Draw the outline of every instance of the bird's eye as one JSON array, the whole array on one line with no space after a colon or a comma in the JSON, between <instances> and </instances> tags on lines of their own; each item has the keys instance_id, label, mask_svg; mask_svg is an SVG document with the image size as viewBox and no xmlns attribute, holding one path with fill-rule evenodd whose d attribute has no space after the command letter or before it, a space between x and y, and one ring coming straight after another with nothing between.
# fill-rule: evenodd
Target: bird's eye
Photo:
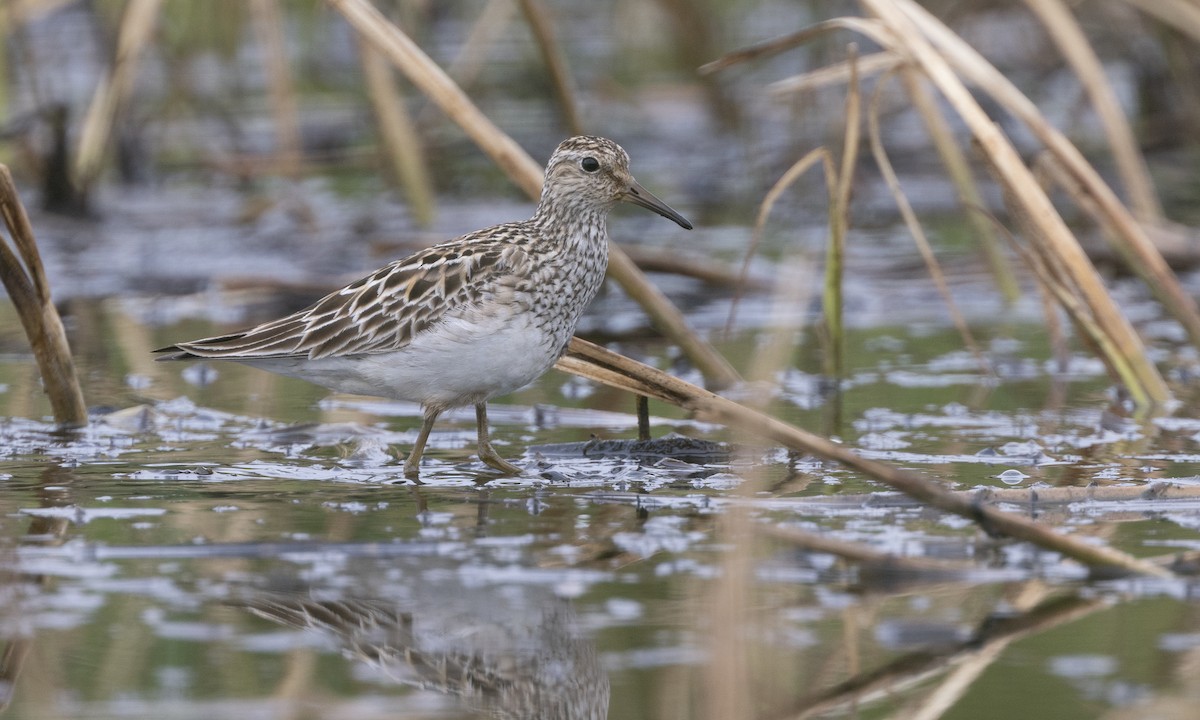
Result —
<instances>
[{"instance_id":1,"label":"bird's eye","mask_svg":"<svg viewBox=\"0 0 1200 720\"><path fill-rule=\"evenodd\" d=\"M596 158L588 156L582 159L579 166L586 172L590 173L594 173L600 168L600 164Z\"/></svg>"}]
</instances>

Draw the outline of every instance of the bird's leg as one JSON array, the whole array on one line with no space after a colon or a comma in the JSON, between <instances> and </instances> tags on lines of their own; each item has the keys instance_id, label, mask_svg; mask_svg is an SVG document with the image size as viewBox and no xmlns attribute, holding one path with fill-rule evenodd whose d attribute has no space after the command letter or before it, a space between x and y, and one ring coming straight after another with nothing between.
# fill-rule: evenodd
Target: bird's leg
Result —
<instances>
[{"instance_id":1,"label":"bird's leg","mask_svg":"<svg viewBox=\"0 0 1200 720\"><path fill-rule=\"evenodd\" d=\"M489 466L507 474L518 475L522 473L522 469L503 459L492 446L489 437L486 403L477 403L475 407L478 430L478 449L480 459Z\"/></svg>"},{"instance_id":2,"label":"bird's leg","mask_svg":"<svg viewBox=\"0 0 1200 720\"><path fill-rule=\"evenodd\" d=\"M423 454L427 440L440 411L426 406L424 410L424 417L422 426L404 465L404 475L415 480L419 475L419 464Z\"/></svg>"}]
</instances>

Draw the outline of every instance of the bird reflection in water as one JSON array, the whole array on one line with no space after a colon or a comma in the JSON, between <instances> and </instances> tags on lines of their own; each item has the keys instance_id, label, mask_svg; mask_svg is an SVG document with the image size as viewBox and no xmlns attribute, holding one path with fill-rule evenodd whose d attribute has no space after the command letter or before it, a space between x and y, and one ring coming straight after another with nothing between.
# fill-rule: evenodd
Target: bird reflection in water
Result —
<instances>
[{"instance_id":1,"label":"bird reflection in water","mask_svg":"<svg viewBox=\"0 0 1200 720\"><path fill-rule=\"evenodd\" d=\"M523 591L520 598L505 598L502 592L459 588L456 593L410 607L393 602L369 599L320 600L307 593L261 593L229 602L282 625L334 635L344 650L398 681L459 698L467 706L497 718L521 718L527 720L602 720L607 717L610 684L591 643L577 634L574 612L567 601L549 595L539 602Z\"/></svg>"}]
</instances>

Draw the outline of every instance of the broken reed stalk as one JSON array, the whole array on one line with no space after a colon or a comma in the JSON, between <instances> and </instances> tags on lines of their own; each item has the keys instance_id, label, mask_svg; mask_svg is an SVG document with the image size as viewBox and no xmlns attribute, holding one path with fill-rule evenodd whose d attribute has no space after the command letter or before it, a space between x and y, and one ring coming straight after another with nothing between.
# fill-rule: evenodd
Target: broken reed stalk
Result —
<instances>
[{"instance_id":1,"label":"broken reed stalk","mask_svg":"<svg viewBox=\"0 0 1200 720\"><path fill-rule=\"evenodd\" d=\"M371 105L379 138L387 161L387 168L395 181L404 191L409 209L417 225L427 228L433 221L435 200L433 187L428 171L421 140L393 77L392 67L373 46L359 42L359 52L367 95Z\"/></svg>"},{"instance_id":2,"label":"broken reed stalk","mask_svg":"<svg viewBox=\"0 0 1200 720\"><path fill-rule=\"evenodd\" d=\"M81 427L87 424L87 411L62 322L54 305L31 225L7 166L0 164L0 210L15 249L0 241L0 276L21 320L43 379L43 387L49 398L56 423L63 428Z\"/></svg>"},{"instance_id":3,"label":"broken reed stalk","mask_svg":"<svg viewBox=\"0 0 1200 720\"><path fill-rule=\"evenodd\" d=\"M541 0L520 0L521 9L534 37L551 80L566 125L572 135L584 134L584 125L580 116L565 56L556 37L552 20Z\"/></svg>"},{"instance_id":4,"label":"broken reed stalk","mask_svg":"<svg viewBox=\"0 0 1200 720\"><path fill-rule=\"evenodd\" d=\"M407 35L366 0L327 0L328 4L340 13L360 35L393 63L428 97L432 100L531 198L539 198L543 179L541 167L514 141L481 112L452 80ZM738 374L722 356L689 328L682 314L644 275L615 243L610 243L609 276L618 282L646 311L660 331L679 345L713 387L726 387L740 381Z\"/></svg>"},{"instance_id":5,"label":"broken reed stalk","mask_svg":"<svg viewBox=\"0 0 1200 720\"><path fill-rule=\"evenodd\" d=\"M859 0L878 16L887 18L896 38L906 47L923 46L925 58L936 57L936 62L946 66L945 74L952 76L951 67L1023 122L1029 129L1063 164L1093 199L1112 232L1111 237L1120 239L1114 246L1134 272L1140 276L1167 310L1185 329L1193 345L1200 347L1200 308L1192 297L1184 291L1177 278L1143 228L1077 148L1041 114L1036 105L972 47L929 12L911 0L882 3L877 0ZM980 109L979 116L986 118Z\"/></svg>"},{"instance_id":6,"label":"broken reed stalk","mask_svg":"<svg viewBox=\"0 0 1200 720\"><path fill-rule=\"evenodd\" d=\"M1129 371L1122 379L1133 384L1128 388L1142 406L1164 406L1170 397L1166 384L1147 356L1144 346L1127 319L1105 288L1097 272L1073 235L1012 145L974 99L948 61L923 33L926 25L916 26L906 10L912 3L908 0L860 0L863 4L887 26L886 42L913 61L935 85L967 125L993 171L993 175L1013 200L1019 216L1031 220L1034 238L1058 257L1070 280L1090 310L1092 317L1111 341L1117 355L1108 359L1114 367L1125 366Z\"/></svg>"},{"instance_id":7,"label":"broken reed stalk","mask_svg":"<svg viewBox=\"0 0 1200 720\"><path fill-rule=\"evenodd\" d=\"M117 115L131 90L142 50L152 34L163 0L129 0L124 9L118 34L115 56L107 77L98 84L87 111L80 134L79 147L73 174L75 186L86 192L101 169Z\"/></svg>"},{"instance_id":8,"label":"broken reed stalk","mask_svg":"<svg viewBox=\"0 0 1200 720\"><path fill-rule=\"evenodd\" d=\"M900 182L884 148L879 123L879 106L882 92L891 76L890 72L878 82L872 96L867 115L869 142L874 159L893 197L899 211L926 265L928 271L965 345L975 357L981 372L987 374L991 372L991 368L954 300L938 261L918 219L902 188Z\"/></svg>"},{"instance_id":9,"label":"broken reed stalk","mask_svg":"<svg viewBox=\"0 0 1200 720\"><path fill-rule=\"evenodd\" d=\"M276 158L281 174L293 180L300 176L303 158L299 116L295 88L284 36L284 19L278 0L251 0L250 9L255 33L263 50L269 101L276 131Z\"/></svg>"},{"instance_id":10,"label":"broken reed stalk","mask_svg":"<svg viewBox=\"0 0 1200 720\"><path fill-rule=\"evenodd\" d=\"M1009 536L1064 555L1095 569L1114 570L1170 578L1170 572L1109 547L1093 545L1078 538L1065 535L1014 514L1002 511L951 491L913 472L868 459L828 440L712 393L654 368L577 338L572 338L566 354L556 365L557 369L621 389L641 393L678 406L707 421L713 421L782 445L792 450L808 453L843 464L937 509L967 518L979 524L985 532Z\"/></svg>"},{"instance_id":11,"label":"broken reed stalk","mask_svg":"<svg viewBox=\"0 0 1200 720\"><path fill-rule=\"evenodd\" d=\"M1130 125L1104 72L1102 64L1071 11L1062 0L1024 0L1027 7L1042 23L1083 86L1104 129L1108 144L1134 213L1141 222L1157 225L1163 222L1163 211L1144 158L1139 149Z\"/></svg>"}]
</instances>

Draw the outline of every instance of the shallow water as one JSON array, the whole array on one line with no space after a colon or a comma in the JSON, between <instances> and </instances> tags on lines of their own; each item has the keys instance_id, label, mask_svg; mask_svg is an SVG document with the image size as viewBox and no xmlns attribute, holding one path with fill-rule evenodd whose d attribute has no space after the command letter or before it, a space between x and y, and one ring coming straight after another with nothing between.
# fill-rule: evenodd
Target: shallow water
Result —
<instances>
[{"instance_id":1,"label":"shallow water","mask_svg":"<svg viewBox=\"0 0 1200 720\"><path fill-rule=\"evenodd\" d=\"M727 653L746 651L756 700L768 717L791 717L805 709L880 717L930 702L934 689L974 673L945 717L1089 717L1136 707L1193 707L1196 698L1187 668L1200 656L1200 619L1186 581L1087 582L1079 567L1021 544L989 540L967 522L928 511L836 466L751 443L721 463L583 456L560 444L636 434L632 398L555 373L491 407L496 447L528 470L520 478L498 478L473 459L473 415L453 412L434 430L419 486L402 477L399 460L420 424L415 405L329 394L311 385L236 366L155 364L147 350L172 340L221 329L201 322L144 325L145 301L89 302L89 325L121 328L119 337L91 334L75 338L89 397L103 399L90 427L70 437L52 431L27 358L13 352L0 365L3 449L4 627L11 717L307 716L684 718L700 716ZM919 469L960 489L1142 484L1164 479L1196 485L1200 421L1181 416L1141 421L1111 415L1104 370L1087 356L1073 355L1064 372L1046 358L1038 326L979 327L998 377L982 377L957 337L929 314L929 321L853 332L850 379L839 401L823 392L804 355L777 378L776 413L877 458ZM1038 515L1071 533L1093 536L1140 556L1200 546L1198 501L1147 499L1143 502L1045 504ZM971 561L973 569L926 577L851 565L764 539L746 557L728 552L734 515L753 525L805 528L907 557ZM741 438L652 403L653 431L725 442ZM620 349L689 375L659 344L625 339ZM626 301L608 296L587 322L608 321ZM725 346L734 358L757 343L753 329ZM729 300L719 291L697 309L698 324ZM160 298L153 305L167 318L192 300ZM763 484L750 498L738 493L748 478ZM742 605L722 599L734 580Z\"/></svg>"}]
</instances>

